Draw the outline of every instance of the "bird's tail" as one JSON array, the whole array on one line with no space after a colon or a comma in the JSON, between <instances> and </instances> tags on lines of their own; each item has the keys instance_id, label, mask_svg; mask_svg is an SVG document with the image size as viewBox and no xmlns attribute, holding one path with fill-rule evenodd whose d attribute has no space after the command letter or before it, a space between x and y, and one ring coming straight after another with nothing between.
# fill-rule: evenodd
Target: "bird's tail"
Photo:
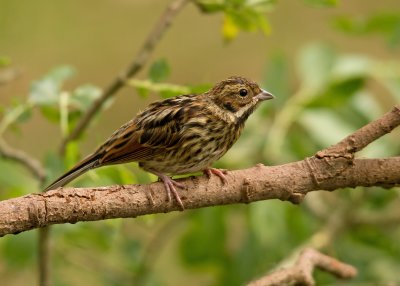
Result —
<instances>
[{"instance_id":1,"label":"bird's tail","mask_svg":"<svg viewBox=\"0 0 400 286\"><path fill-rule=\"evenodd\" d=\"M98 161L98 156L95 154L89 156L80 162L76 165L70 170L66 173L64 174L43 190L46 191L52 190L65 185L73 180L79 176L85 173L91 169L93 169L99 166Z\"/></svg>"}]
</instances>

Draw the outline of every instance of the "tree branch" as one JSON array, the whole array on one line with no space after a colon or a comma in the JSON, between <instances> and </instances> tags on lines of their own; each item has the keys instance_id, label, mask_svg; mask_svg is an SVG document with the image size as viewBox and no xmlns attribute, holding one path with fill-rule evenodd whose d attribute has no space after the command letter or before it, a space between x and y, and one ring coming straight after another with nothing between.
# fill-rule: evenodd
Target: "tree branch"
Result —
<instances>
[{"instance_id":1,"label":"tree branch","mask_svg":"<svg viewBox=\"0 0 400 286\"><path fill-rule=\"evenodd\" d=\"M335 145L319 152L314 156L301 161L278 166L267 167L260 164L250 169L231 171L227 174L228 183L222 185L221 181L215 177L209 179L205 176L184 178L179 181L184 184L185 188L179 192L186 209L192 209L210 206L240 203L248 203L261 200L277 199L300 203L306 194L311 191L322 190L332 191L343 187L372 186L392 187L400 185L400 157L396 157L381 159L354 159L352 155L347 152L354 152L353 145L358 150L372 141L387 133L400 124L400 109L397 107L377 120L373 121ZM69 188L53 190L45 193L33 194L0 202L0 236L12 233L17 233L35 228L62 223L75 223L79 221L90 221L114 218L131 217L153 213L162 213L179 210L179 206L174 201L166 203L166 194L162 183L158 182L147 185L132 185L91 188ZM332 156L333 152L325 150L337 150L340 145L341 156ZM317 154L329 154L323 156Z\"/></svg>"},{"instance_id":2,"label":"tree branch","mask_svg":"<svg viewBox=\"0 0 400 286\"><path fill-rule=\"evenodd\" d=\"M118 90L124 86L126 80L132 77L140 71L146 63L157 44L171 24L174 18L189 0L174 0L167 8L145 41L142 47L136 57L126 70L124 71L112 81L110 85L107 87L99 98L95 100L91 106L81 118L74 129L63 141L60 148L60 153L64 154L67 143L78 138L88 125L93 117L101 108L106 101L113 96Z\"/></svg>"},{"instance_id":3,"label":"tree branch","mask_svg":"<svg viewBox=\"0 0 400 286\"><path fill-rule=\"evenodd\" d=\"M316 154L318 158L329 157L335 157L344 156L347 154L353 154L361 150L374 141L378 139L382 136L390 132L400 124L400 105L395 105L392 110L380 118L372 122L361 128L338 143Z\"/></svg>"},{"instance_id":4,"label":"tree branch","mask_svg":"<svg viewBox=\"0 0 400 286\"><path fill-rule=\"evenodd\" d=\"M38 228L38 261L39 283L40 286L51 286L51 265L50 261L51 257L51 244L50 242L51 238L50 234L51 228L49 227Z\"/></svg>"},{"instance_id":5,"label":"tree branch","mask_svg":"<svg viewBox=\"0 0 400 286\"><path fill-rule=\"evenodd\" d=\"M1 156L7 159L13 160L19 163L25 167L42 183L45 179L46 173L40 162L26 153L20 150L15 149L8 145L4 140L0 139L0 156Z\"/></svg>"},{"instance_id":6,"label":"tree branch","mask_svg":"<svg viewBox=\"0 0 400 286\"><path fill-rule=\"evenodd\" d=\"M185 178L179 181L185 185L185 189L180 191L181 198L186 208L191 209L220 205L255 202L260 200L277 199L299 203L306 193L320 189L333 190L346 187L367 186L393 186L400 185L400 157L384 159L356 159L353 165L339 175L334 178L328 178L319 184L314 183L313 176L306 164L302 161L279 166L267 167L261 165L248 169L229 172L227 176L229 182L224 185L215 177L209 179L205 176ZM36 193L0 202L0 236L11 233L16 233L53 224L100 220L113 218L134 217L147 214L164 213L179 210L179 206L174 202L167 202L163 183L158 182L147 185L131 185L89 188L71 188L59 189L43 193ZM326 165L322 162L316 165L316 170L323 169ZM376 175L372 175L378 166L380 171Z\"/></svg>"},{"instance_id":7,"label":"tree branch","mask_svg":"<svg viewBox=\"0 0 400 286\"><path fill-rule=\"evenodd\" d=\"M318 268L322 270L330 273L342 279L349 279L355 277L357 274L357 270L352 266L341 262L331 257L325 255L311 248L306 248L301 253L295 264L291 267L279 270L273 273L254 281L250 282L247 286L261 286L294 285L302 285L309 286L316 285L312 275L314 268Z\"/></svg>"}]
</instances>

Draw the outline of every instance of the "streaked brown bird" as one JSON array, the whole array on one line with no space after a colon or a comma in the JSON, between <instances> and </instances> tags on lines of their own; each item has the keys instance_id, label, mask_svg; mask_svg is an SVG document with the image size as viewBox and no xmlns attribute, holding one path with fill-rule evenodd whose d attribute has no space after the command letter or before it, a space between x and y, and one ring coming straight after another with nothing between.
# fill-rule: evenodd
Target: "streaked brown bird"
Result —
<instances>
[{"instance_id":1,"label":"streaked brown bird","mask_svg":"<svg viewBox=\"0 0 400 286\"><path fill-rule=\"evenodd\" d=\"M164 184L169 201L172 193L182 209L185 208L175 187L182 188L182 184L171 179L170 175L187 174L202 171L210 177L213 174L219 177L225 184L226 178L222 171L211 167L213 163L224 155L238 139L243 129L246 120L262 101L272 99L273 95L259 87L255 82L239 76L233 76L217 84L207 92L200 94L183 95L152 103L134 118L115 131L107 141L103 144L92 154L88 156L46 188L45 191L61 187L89 170L107 165L126 163L136 161L141 168L158 176Z\"/></svg>"}]
</instances>

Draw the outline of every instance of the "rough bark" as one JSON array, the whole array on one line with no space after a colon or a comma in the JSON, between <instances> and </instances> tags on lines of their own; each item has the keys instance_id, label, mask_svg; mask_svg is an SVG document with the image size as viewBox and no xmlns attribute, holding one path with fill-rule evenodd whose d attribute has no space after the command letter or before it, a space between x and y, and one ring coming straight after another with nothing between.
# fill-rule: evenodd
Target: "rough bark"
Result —
<instances>
[{"instance_id":1,"label":"rough bark","mask_svg":"<svg viewBox=\"0 0 400 286\"><path fill-rule=\"evenodd\" d=\"M332 274L339 278L348 279L355 277L357 274L357 270L352 266L341 262L331 257L325 255L311 248L305 248L300 254L295 264L291 267L281 269L254 281L250 282L247 286L268 286L291 285L296 285L311 286L315 285L315 281L312 275L315 268L317 268L321 270Z\"/></svg>"}]
</instances>

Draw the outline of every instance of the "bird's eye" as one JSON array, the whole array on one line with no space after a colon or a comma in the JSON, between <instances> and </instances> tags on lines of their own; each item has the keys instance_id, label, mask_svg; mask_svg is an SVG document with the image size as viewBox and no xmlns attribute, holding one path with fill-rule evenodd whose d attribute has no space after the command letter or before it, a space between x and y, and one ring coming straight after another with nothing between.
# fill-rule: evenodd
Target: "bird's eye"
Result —
<instances>
[{"instance_id":1,"label":"bird's eye","mask_svg":"<svg viewBox=\"0 0 400 286\"><path fill-rule=\"evenodd\" d=\"M241 97L245 97L248 93L249 92L245 89L240 89L239 94Z\"/></svg>"}]
</instances>

